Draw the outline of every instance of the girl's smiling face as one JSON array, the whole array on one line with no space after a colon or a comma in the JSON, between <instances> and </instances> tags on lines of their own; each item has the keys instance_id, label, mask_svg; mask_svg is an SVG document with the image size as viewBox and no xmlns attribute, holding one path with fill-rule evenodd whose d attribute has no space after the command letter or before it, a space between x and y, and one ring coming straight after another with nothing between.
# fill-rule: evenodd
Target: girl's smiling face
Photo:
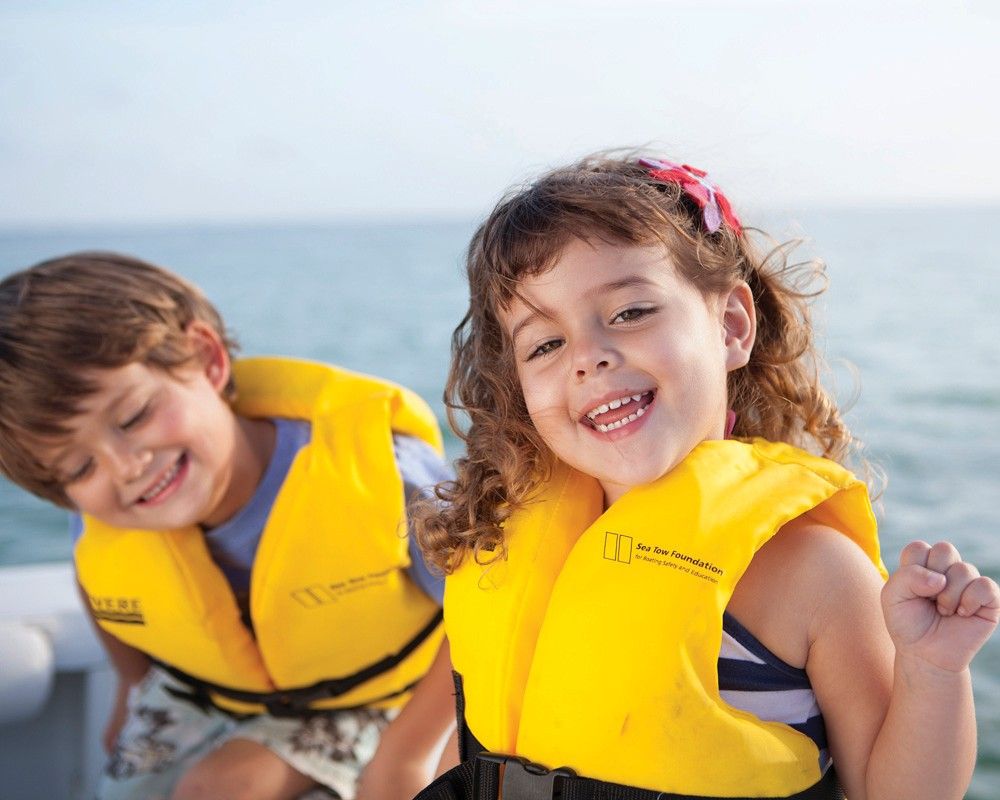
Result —
<instances>
[{"instance_id":1,"label":"girl's smiling face","mask_svg":"<svg viewBox=\"0 0 1000 800\"><path fill-rule=\"evenodd\" d=\"M549 271L521 280L519 294L500 317L513 342L517 370L529 416L541 437L559 459L600 481L608 506L631 487L653 481L676 466L702 440L723 438L727 405L727 372L746 365L756 332L751 290L743 282L723 293L706 295L676 270L662 246L637 246L573 239Z\"/></svg>"}]
</instances>

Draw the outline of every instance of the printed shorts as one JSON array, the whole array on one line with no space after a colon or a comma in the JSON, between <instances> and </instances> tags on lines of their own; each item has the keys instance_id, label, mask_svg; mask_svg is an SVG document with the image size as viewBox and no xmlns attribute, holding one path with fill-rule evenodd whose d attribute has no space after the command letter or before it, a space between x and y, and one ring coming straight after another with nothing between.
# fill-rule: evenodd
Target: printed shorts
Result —
<instances>
[{"instance_id":1,"label":"printed shorts","mask_svg":"<svg viewBox=\"0 0 1000 800\"><path fill-rule=\"evenodd\" d=\"M265 715L236 719L213 708L205 710L166 691L170 686L184 692L185 686L154 666L129 697L129 714L96 793L100 800L157 800L168 797L177 781L191 766L214 749L234 738L250 740L265 746L298 771L316 780L323 788L308 792L302 800L336 799L354 800L358 777L377 749L381 733L397 711L393 710L363 709L323 712L304 718L277 718Z\"/></svg>"}]
</instances>

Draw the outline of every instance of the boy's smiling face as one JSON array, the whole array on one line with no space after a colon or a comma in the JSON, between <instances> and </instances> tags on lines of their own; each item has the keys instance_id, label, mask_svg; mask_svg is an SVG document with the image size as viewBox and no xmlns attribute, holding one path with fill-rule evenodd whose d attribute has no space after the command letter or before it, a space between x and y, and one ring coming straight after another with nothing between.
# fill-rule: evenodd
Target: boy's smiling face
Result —
<instances>
[{"instance_id":1,"label":"boy's smiling face","mask_svg":"<svg viewBox=\"0 0 1000 800\"><path fill-rule=\"evenodd\" d=\"M631 487L653 481L673 468L702 440L724 437L728 371L746 365L754 335L753 306L749 290L743 282L723 294L705 296L676 270L660 247L644 247L572 240L549 271L523 279L518 288L525 301L516 299L501 317L514 341L514 354L526 406L535 428L558 458L601 482L608 505Z\"/></svg>"},{"instance_id":2,"label":"boy's smiling face","mask_svg":"<svg viewBox=\"0 0 1000 800\"><path fill-rule=\"evenodd\" d=\"M42 459L62 479L66 494L78 510L114 527L165 530L200 524L214 526L228 519L250 496L257 482L247 477L239 464L240 422L220 394L229 379L228 356L210 327L193 322L189 333L198 358L190 364L169 372L140 363L90 372L97 389L82 402L80 414L68 421L72 434L43 448Z\"/></svg>"}]
</instances>

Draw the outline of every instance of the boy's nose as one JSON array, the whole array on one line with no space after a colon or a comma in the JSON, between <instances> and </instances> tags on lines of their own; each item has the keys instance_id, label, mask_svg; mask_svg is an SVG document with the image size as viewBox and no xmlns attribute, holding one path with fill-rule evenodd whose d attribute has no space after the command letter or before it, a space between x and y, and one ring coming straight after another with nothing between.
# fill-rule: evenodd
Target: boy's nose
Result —
<instances>
[{"instance_id":1,"label":"boy's nose","mask_svg":"<svg viewBox=\"0 0 1000 800\"><path fill-rule=\"evenodd\" d=\"M142 477L153 458L153 453L149 448L138 446L131 443L122 441L117 443L108 449L108 455L116 475L124 481L129 482Z\"/></svg>"}]
</instances>

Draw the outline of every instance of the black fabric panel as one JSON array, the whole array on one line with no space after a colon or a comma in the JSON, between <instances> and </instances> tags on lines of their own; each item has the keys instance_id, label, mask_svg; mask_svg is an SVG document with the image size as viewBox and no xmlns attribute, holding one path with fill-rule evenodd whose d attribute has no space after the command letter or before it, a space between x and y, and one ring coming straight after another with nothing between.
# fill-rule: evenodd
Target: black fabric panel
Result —
<instances>
[{"instance_id":1,"label":"black fabric panel","mask_svg":"<svg viewBox=\"0 0 1000 800\"><path fill-rule=\"evenodd\" d=\"M718 800L710 797L673 794L603 782L581 777L560 777L552 785L542 777L546 790L515 795L508 791L502 800L536 800L554 798L561 800ZM416 796L413 800L498 800L501 786L500 765L494 761L477 758L463 763L443 775ZM847 800L831 768L816 785L806 791L775 800ZM760 800L760 798L729 798L726 800Z\"/></svg>"},{"instance_id":2,"label":"black fabric panel","mask_svg":"<svg viewBox=\"0 0 1000 800\"><path fill-rule=\"evenodd\" d=\"M467 761L443 774L415 796L413 800L471 800L475 799L473 769L473 761Z\"/></svg>"},{"instance_id":3,"label":"black fabric panel","mask_svg":"<svg viewBox=\"0 0 1000 800\"><path fill-rule=\"evenodd\" d=\"M461 762L465 762L471 759L477 754L485 750L484 746L478 741L469 728L465 715L465 701L463 680L461 674L453 670L453 680L455 688L457 726L458 730L458 737L459 757Z\"/></svg>"}]
</instances>

